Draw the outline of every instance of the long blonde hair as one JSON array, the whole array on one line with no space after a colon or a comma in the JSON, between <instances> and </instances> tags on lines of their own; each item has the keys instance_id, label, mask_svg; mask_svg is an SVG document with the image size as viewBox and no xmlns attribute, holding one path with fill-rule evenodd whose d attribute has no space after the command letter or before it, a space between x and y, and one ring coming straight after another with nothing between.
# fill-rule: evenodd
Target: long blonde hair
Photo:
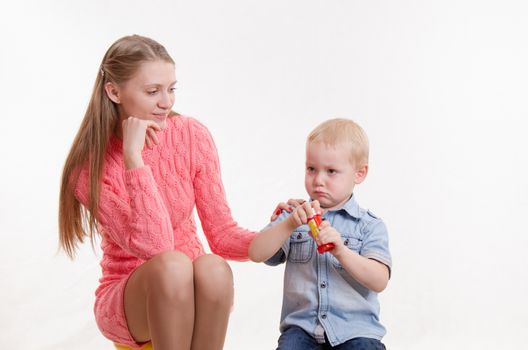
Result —
<instances>
[{"instance_id":1,"label":"long blonde hair","mask_svg":"<svg viewBox=\"0 0 528 350\"><path fill-rule=\"evenodd\" d=\"M119 120L118 108L108 97L103 87L108 81L119 85L131 79L142 63L150 61L161 60L174 64L173 60L162 45L151 39L137 35L122 37L112 44L104 56L98 71L90 101L79 129L66 159L62 175L59 204L59 239L60 245L70 258L74 258L77 245L83 242L87 235L93 244L97 227L98 208L104 157L110 137L116 130ZM86 208L76 199L74 193L77 180L81 169L88 161L89 177L88 181L89 191L88 207Z\"/></svg>"}]
</instances>

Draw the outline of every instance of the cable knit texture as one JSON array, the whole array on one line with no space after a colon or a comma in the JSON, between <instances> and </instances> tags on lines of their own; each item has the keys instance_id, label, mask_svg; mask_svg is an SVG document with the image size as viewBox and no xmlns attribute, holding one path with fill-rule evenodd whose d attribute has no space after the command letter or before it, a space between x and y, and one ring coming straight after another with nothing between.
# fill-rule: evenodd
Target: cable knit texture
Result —
<instances>
[{"instance_id":1,"label":"cable knit texture","mask_svg":"<svg viewBox=\"0 0 528 350\"><path fill-rule=\"evenodd\" d=\"M147 260L164 251L175 250L183 252L193 260L205 253L197 234L193 213L195 204L206 237L212 252L227 259L243 261L248 259L248 248L255 234L238 226L231 216L221 179L219 161L215 144L207 128L195 119L182 116L169 117L167 127L158 133L159 144L152 149L146 148L142 153L145 166L128 170L124 169L122 141L114 137L110 141L105 158L99 207L98 228L102 236L103 257L101 262L102 276L96 294L95 314L98 325L104 335L116 342L135 347L137 346L128 332L124 315L122 297L127 278L133 270ZM88 167L82 170L78 179L75 194L79 201L86 206L88 201Z\"/></svg>"}]
</instances>

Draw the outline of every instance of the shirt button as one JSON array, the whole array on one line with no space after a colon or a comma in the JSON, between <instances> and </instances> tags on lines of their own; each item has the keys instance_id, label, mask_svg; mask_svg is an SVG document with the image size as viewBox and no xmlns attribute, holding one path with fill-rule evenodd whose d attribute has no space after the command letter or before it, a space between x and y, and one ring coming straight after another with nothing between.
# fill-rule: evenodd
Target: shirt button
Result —
<instances>
[{"instance_id":1,"label":"shirt button","mask_svg":"<svg viewBox=\"0 0 528 350\"><path fill-rule=\"evenodd\" d=\"M324 314L320 317L323 319L326 319L326 314Z\"/></svg>"},{"instance_id":2,"label":"shirt button","mask_svg":"<svg viewBox=\"0 0 528 350\"><path fill-rule=\"evenodd\" d=\"M325 288L326 286L326 282L323 281L320 285L321 288Z\"/></svg>"},{"instance_id":3,"label":"shirt button","mask_svg":"<svg viewBox=\"0 0 528 350\"><path fill-rule=\"evenodd\" d=\"M344 244L346 246L348 246L349 242L349 240L347 239L345 239Z\"/></svg>"},{"instance_id":4,"label":"shirt button","mask_svg":"<svg viewBox=\"0 0 528 350\"><path fill-rule=\"evenodd\" d=\"M298 232L297 239L301 239L302 238L302 234L300 233L299 234Z\"/></svg>"}]
</instances>

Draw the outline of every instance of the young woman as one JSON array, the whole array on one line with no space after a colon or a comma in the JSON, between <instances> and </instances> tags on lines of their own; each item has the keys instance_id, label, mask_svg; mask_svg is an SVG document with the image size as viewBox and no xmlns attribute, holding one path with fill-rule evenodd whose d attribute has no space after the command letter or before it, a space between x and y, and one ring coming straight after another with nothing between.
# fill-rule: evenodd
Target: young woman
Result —
<instances>
[{"instance_id":1,"label":"young woman","mask_svg":"<svg viewBox=\"0 0 528 350\"><path fill-rule=\"evenodd\" d=\"M135 35L120 38L108 49L100 66L90 102L65 164L61 183L59 217L60 244L70 257L74 256L77 244L99 232L102 238L102 276L97 290L94 310L98 326L106 337L117 343L136 348L151 340L156 350L173 349L222 349L233 299L233 281L231 269L224 259L248 260L248 247L256 234L238 226L231 216L222 184L217 153L213 140L206 127L196 120L173 112L175 82L175 63L162 45L149 38ZM195 205L213 255L206 254L197 236L193 213ZM284 210L287 204L279 204Z\"/></svg>"}]
</instances>

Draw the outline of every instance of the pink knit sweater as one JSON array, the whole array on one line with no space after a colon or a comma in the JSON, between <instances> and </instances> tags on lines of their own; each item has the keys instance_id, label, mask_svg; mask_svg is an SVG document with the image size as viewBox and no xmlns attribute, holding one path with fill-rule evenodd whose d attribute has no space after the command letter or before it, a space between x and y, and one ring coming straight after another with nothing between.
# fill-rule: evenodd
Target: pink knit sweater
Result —
<instances>
[{"instance_id":1,"label":"pink knit sweater","mask_svg":"<svg viewBox=\"0 0 528 350\"><path fill-rule=\"evenodd\" d=\"M248 259L248 247L256 234L239 227L232 217L225 196L216 147L212 138L206 127L196 120L188 117L176 116L168 119L168 126L158 133L159 144L152 149L145 148L142 154L145 166L129 170L124 169L122 141L112 136L107 152L103 172L98 221L98 228L102 235L103 256L101 264L103 274L96 295L102 294L107 287L129 275L134 269L145 261L164 251L175 250L183 252L193 260L204 254L204 249L196 234L196 225L192 215L195 204L206 237L212 252L228 259L243 261ZM75 193L80 202L86 206L88 199L88 168L80 172Z\"/></svg>"}]
</instances>

